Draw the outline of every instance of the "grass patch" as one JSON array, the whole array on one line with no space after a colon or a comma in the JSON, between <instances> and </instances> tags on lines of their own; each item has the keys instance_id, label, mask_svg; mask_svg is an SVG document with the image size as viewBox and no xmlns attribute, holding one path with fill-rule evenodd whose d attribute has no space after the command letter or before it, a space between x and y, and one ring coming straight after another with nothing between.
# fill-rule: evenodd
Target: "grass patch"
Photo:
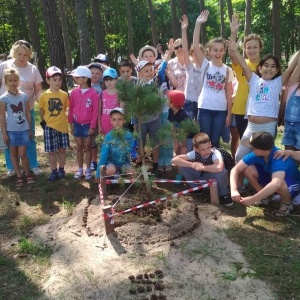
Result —
<instances>
[{"instance_id":1,"label":"grass patch","mask_svg":"<svg viewBox=\"0 0 300 300\"><path fill-rule=\"evenodd\" d=\"M44 244L32 241L31 240L24 237L22 237L19 241L18 248L21 253L30 254L28 255L33 255L36 259L40 260L41 259L49 259L52 253L52 249L46 245Z\"/></svg>"}]
</instances>

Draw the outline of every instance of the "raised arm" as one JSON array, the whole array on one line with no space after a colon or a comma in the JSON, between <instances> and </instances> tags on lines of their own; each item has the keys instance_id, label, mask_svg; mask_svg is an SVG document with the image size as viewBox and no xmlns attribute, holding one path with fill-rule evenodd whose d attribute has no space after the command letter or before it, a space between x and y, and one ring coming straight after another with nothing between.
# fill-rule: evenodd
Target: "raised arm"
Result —
<instances>
[{"instance_id":1,"label":"raised arm","mask_svg":"<svg viewBox=\"0 0 300 300\"><path fill-rule=\"evenodd\" d=\"M230 23L230 27L231 33L230 40L236 42L237 40L237 33L239 29L240 25L240 22L237 16L238 15L233 14L232 17L232 19ZM235 56L235 54L229 47L228 52L228 53L234 65L238 65L238 62Z\"/></svg>"},{"instance_id":2,"label":"raised arm","mask_svg":"<svg viewBox=\"0 0 300 300\"><path fill-rule=\"evenodd\" d=\"M228 47L234 54L235 58L236 58L238 63L241 67L248 82L250 82L251 79L253 74L251 70L246 63L245 59L243 57L239 51L238 48L238 43L234 41L230 40L227 41L229 47Z\"/></svg>"},{"instance_id":3,"label":"raised arm","mask_svg":"<svg viewBox=\"0 0 300 300\"><path fill-rule=\"evenodd\" d=\"M197 64L198 63L201 68L204 58L204 52L201 50L200 45L200 32L201 24L205 23L207 20L209 13L207 10L201 12L196 21L193 37L193 42L194 52L196 63Z\"/></svg>"},{"instance_id":4,"label":"raised arm","mask_svg":"<svg viewBox=\"0 0 300 300\"><path fill-rule=\"evenodd\" d=\"M288 67L282 76L282 83L284 86L286 82L289 81L287 86L291 86L297 82L299 82L300 76L300 51L299 51L295 53L289 62Z\"/></svg>"},{"instance_id":5,"label":"raised arm","mask_svg":"<svg viewBox=\"0 0 300 300\"><path fill-rule=\"evenodd\" d=\"M186 68L191 64L190 57L189 58L188 41L187 35L188 21L188 17L185 15L183 15L180 21L181 23L182 39L182 43L184 58L184 63Z\"/></svg>"}]
</instances>

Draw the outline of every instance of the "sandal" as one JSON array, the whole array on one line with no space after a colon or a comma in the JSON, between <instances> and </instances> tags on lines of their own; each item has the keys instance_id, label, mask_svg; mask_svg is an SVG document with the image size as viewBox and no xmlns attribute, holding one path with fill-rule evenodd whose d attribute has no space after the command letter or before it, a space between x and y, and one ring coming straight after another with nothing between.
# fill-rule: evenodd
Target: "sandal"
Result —
<instances>
[{"instance_id":1,"label":"sandal","mask_svg":"<svg viewBox=\"0 0 300 300\"><path fill-rule=\"evenodd\" d=\"M281 205L280 209L276 212L275 216L278 217L284 217L288 216L293 209L293 204L291 203L289 204L281 203Z\"/></svg>"},{"instance_id":2,"label":"sandal","mask_svg":"<svg viewBox=\"0 0 300 300\"><path fill-rule=\"evenodd\" d=\"M16 186L17 187L22 187L23 186L23 182L22 177L17 177Z\"/></svg>"},{"instance_id":3,"label":"sandal","mask_svg":"<svg viewBox=\"0 0 300 300\"><path fill-rule=\"evenodd\" d=\"M33 178L34 177L28 176L27 179L27 184L31 184L35 182Z\"/></svg>"},{"instance_id":4,"label":"sandal","mask_svg":"<svg viewBox=\"0 0 300 300\"><path fill-rule=\"evenodd\" d=\"M257 202L256 201L254 205L260 207L266 206L270 205L271 201L270 202L270 198L266 198L261 200Z\"/></svg>"}]
</instances>

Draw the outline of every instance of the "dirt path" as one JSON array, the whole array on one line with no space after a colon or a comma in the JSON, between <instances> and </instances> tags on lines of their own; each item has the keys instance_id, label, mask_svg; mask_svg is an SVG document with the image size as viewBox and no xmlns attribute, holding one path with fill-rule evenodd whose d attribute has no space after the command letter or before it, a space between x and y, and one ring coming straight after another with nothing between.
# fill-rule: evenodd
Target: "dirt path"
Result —
<instances>
[{"instance_id":1,"label":"dirt path","mask_svg":"<svg viewBox=\"0 0 300 300\"><path fill-rule=\"evenodd\" d=\"M183 237L170 241L144 245L143 243L123 246L115 236L108 237L104 235L99 199L96 198L89 207L88 227L96 235L88 236L86 229L82 227L82 221L84 210L87 205L87 200L83 200L75 209L72 216L68 217L61 215L53 216L48 224L35 228L32 234L36 239L45 241L55 249L51 261L52 265L49 271L50 276L44 286L45 293L48 299L98 299L109 300L120 299L124 300L157 299L237 299L250 300L255 299L266 300L275 298L265 283L250 276L251 271L241 253L240 247L228 240L220 228L220 224L225 224L229 217L225 215L216 207L200 205L198 213L202 224L192 232ZM142 287L152 289L156 285L145 281L141 283L131 283L128 277L133 275L153 273L160 269L165 276L161 280L159 288L164 287L163 291L153 291L132 295L129 291ZM157 278L151 282L158 282Z\"/></svg>"}]
</instances>

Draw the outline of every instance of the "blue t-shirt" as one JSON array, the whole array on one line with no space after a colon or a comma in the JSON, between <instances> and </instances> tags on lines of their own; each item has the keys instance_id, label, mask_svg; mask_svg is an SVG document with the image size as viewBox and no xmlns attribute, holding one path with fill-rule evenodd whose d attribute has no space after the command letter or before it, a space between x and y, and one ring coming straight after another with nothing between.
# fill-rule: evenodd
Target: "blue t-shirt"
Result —
<instances>
[{"instance_id":1,"label":"blue t-shirt","mask_svg":"<svg viewBox=\"0 0 300 300\"><path fill-rule=\"evenodd\" d=\"M114 130L110 130L105 137L105 139L101 147L100 158L97 169L96 178L100 178L100 166L105 164L111 163L119 167L120 167L126 164L130 164L131 152L134 145L134 141L133 135L129 131L125 131L124 135L121 137L117 136L117 132Z\"/></svg>"},{"instance_id":2,"label":"blue t-shirt","mask_svg":"<svg viewBox=\"0 0 300 300\"><path fill-rule=\"evenodd\" d=\"M243 162L247 165L259 165L263 167L266 173L270 174L271 175L276 172L281 171L285 172L285 174L296 179L300 181L300 172L297 167L295 162L292 158L288 158L284 161L283 162L283 158L275 159L273 157L275 152L280 149L274 146L271 151L268 158L268 162L266 163L263 157L259 156L257 156L252 152L247 155L243 158Z\"/></svg>"}]
</instances>

